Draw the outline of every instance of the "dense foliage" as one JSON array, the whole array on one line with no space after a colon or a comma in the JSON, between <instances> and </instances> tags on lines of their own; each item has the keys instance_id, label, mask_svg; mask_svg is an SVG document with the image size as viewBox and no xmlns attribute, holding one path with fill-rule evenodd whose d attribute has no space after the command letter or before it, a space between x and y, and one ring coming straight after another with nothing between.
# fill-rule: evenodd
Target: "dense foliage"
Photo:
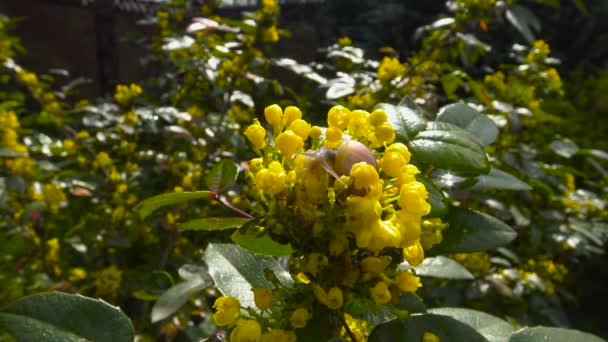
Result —
<instances>
[{"instance_id":1,"label":"dense foliage","mask_svg":"<svg viewBox=\"0 0 608 342\"><path fill-rule=\"evenodd\" d=\"M78 99L78 82L52 75L39 75L19 66L19 55L26 53L10 30L16 22L0 15L0 221L0 301L1 338L64 340L80 338L98 341L157 340L195 341L203 338L275 341L339 339L351 340L496 341L531 341L535 338L593 340L595 336L563 327L603 331L598 317L584 325L571 323L573 308L592 286L588 265L599 264L608 238L606 198L608 147L601 137L608 73L565 68L538 34L540 21L524 1L448 1L442 14L415 30L413 42L395 41L395 48L381 48L343 36L320 50L320 58L308 64L282 55L275 45L290 35L279 27L280 9L275 0L263 0L261 8L238 19L219 17L212 4L197 8L182 0L153 16L159 35L146 39L156 74L138 84L118 84L112 96L92 100ZM558 1L546 1L542 10L560 13ZM588 11L580 1L574 2L581 13Z\"/></svg>"}]
</instances>

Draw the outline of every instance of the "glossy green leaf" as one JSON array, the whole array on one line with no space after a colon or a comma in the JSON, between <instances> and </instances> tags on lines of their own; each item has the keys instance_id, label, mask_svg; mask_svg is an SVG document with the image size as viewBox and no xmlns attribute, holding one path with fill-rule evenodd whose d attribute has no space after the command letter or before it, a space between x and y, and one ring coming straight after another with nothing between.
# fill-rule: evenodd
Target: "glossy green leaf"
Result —
<instances>
[{"instance_id":1,"label":"glossy green leaf","mask_svg":"<svg viewBox=\"0 0 608 342\"><path fill-rule=\"evenodd\" d=\"M27 157L28 155L24 153L17 152L6 148L0 148L0 157L14 158L15 157Z\"/></svg>"},{"instance_id":2,"label":"glossy green leaf","mask_svg":"<svg viewBox=\"0 0 608 342\"><path fill-rule=\"evenodd\" d=\"M208 173L205 179L208 188L212 191L216 192L220 192L226 189L234 184L238 175L238 166L234 162L230 160L224 159L214 166Z\"/></svg>"},{"instance_id":3,"label":"glossy green leaf","mask_svg":"<svg viewBox=\"0 0 608 342\"><path fill-rule=\"evenodd\" d=\"M210 243L207 248L204 255L204 260L209 268L209 273L215 283L215 286L225 295L232 296L240 300L242 306L247 307L255 308L255 304L253 298L252 288L270 288L275 286L264 276L266 268L274 273L279 282L285 286L289 287L293 286L293 280L287 270L283 268L275 258L252 253L232 243Z\"/></svg>"},{"instance_id":4,"label":"glossy green leaf","mask_svg":"<svg viewBox=\"0 0 608 342\"><path fill-rule=\"evenodd\" d=\"M474 176L489 172L490 166L487 158L482 146L476 137L472 136L469 132L457 126L446 123L430 123L427 130L418 133L414 139L408 142L408 146L414 157L421 162L438 168L447 170L458 174Z\"/></svg>"},{"instance_id":5,"label":"glossy green leaf","mask_svg":"<svg viewBox=\"0 0 608 342\"><path fill-rule=\"evenodd\" d=\"M197 199L211 199L213 193L209 191L198 191L194 192L181 192L162 194L147 199L139 203L136 208L137 209L142 220L144 219L156 210L164 206L173 205Z\"/></svg>"},{"instance_id":6,"label":"glossy green leaf","mask_svg":"<svg viewBox=\"0 0 608 342\"><path fill-rule=\"evenodd\" d=\"M513 333L508 341L511 342L544 342L548 341L553 342L570 342L574 341L589 342L603 342L604 340L594 335L571 329L548 327L538 326L540 327L525 328Z\"/></svg>"},{"instance_id":7,"label":"glossy green leaf","mask_svg":"<svg viewBox=\"0 0 608 342\"><path fill-rule=\"evenodd\" d=\"M496 218L487 214L472 210L455 207L451 207L447 220L449 227L443 231L443 240L439 245L435 247L437 251L446 252L470 252L488 250L507 244L516 238L517 234L514 230L504 223Z\"/></svg>"},{"instance_id":8,"label":"glossy green leaf","mask_svg":"<svg viewBox=\"0 0 608 342\"><path fill-rule=\"evenodd\" d=\"M505 13L507 19L522 35L529 43L533 43L535 39L535 35L534 31L540 31L540 22L531 10L526 7L519 5L515 5L508 8Z\"/></svg>"},{"instance_id":9,"label":"glossy green leaf","mask_svg":"<svg viewBox=\"0 0 608 342\"><path fill-rule=\"evenodd\" d=\"M275 241L266 233L260 233L256 231L255 226L252 221L253 224L245 225L236 231L231 237L234 242L240 246L254 253L271 256L290 256L293 252L290 244L281 244Z\"/></svg>"},{"instance_id":10,"label":"glossy green leaf","mask_svg":"<svg viewBox=\"0 0 608 342\"><path fill-rule=\"evenodd\" d=\"M446 198L441 190L430 180L420 175L416 175L416 180L424 184L428 192L429 196L427 200L431 206L431 210L429 214L424 218L429 218L444 217L448 212L448 203Z\"/></svg>"},{"instance_id":11,"label":"glossy green leaf","mask_svg":"<svg viewBox=\"0 0 608 342\"><path fill-rule=\"evenodd\" d=\"M579 150L578 145L570 139L566 138L565 139L552 141L550 144L551 149L557 154L565 158L570 158L576 154Z\"/></svg>"},{"instance_id":12,"label":"glossy green leaf","mask_svg":"<svg viewBox=\"0 0 608 342\"><path fill-rule=\"evenodd\" d=\"M486 313L474 310L462 308L437 308L435 309L430 309L429 313L451 317L459 321L472 327L489 341L492 342L506 342L515 330L509 323L499 318Z\"/></svg>"},{"instance_id":13,"label":"glossy green leaf","mask_svg":"<svg viewBox=\"0 0 608 342\"><path fill-rule=\"evenodd\" d=\"M338 82L333 82L329 87L326 93L326 99L333 100L341 98L351 94L355 91L355 84L352 82L345 82L339 79Z\"/></svg>"},{"instance_id":14,"label":"glossy green leaf","mask_svg":"<svg viewBox=\"0 0 608 342\"><path fill-rule=\"evenodd\" d=\"M474 279L474 276L465 268L459 263L451 259L444 256L439 256L435 257L426 257L421 265L413 268L415 271L416 275L444 279L448 279L469 280ZM400 265L399 268L405 268L412 267L406 264Z\"/></svg>"},{"instance_id":15,"label":"glossy green leaf","mask_svg":"<svg viewBox=\"0 0 608 342\"><path fill-rule=\"evenodd\" d=\"M466 130L478 137L483 146L487 146L493 143L496 139L498 135L498 129L495 123L490 118L485 115L480 113L476 110L463 102L459 102L442 107L438 114L437 120L453 124Z\"/></svg>"},{"instance_id":16,"label":"glossy green leaf","mask_svg":"<svg viewBox=\"0 0 608 342\"><path fill-rule=\"evenodd\" d=\"M241 226L251 220L250 219L237 217L221 217L217 218L205 218L197 219L178 224L177 228L181 230L222 230L240 227Z\"/></svg>"},{"instance_id":17,"label":"glossy green leaf","mask_svg":"<svg viewBox=\"0 0 608 342\"><path fill-rule=\"evenodd\" d=\"M110 305L103 301L82 296L58 292L52 292L35 295L23 298L9 305L0 311L0 327L4 328L20 341L41 341L50 342L85 341L132 342L134 338L134 330L131 321L119 308Z\"/></svg>"},{"instance_id":18,"label":"glossy green leaf","mask_svg":"<svg viewBox=\"0 0 608 342\"><path fill-rule=\"evenodd\" d=\"M441 315L429 314L414 315L408 320L400 320L396 319L376 326L370 335L368 341L373 342L422 341L422 336L426 333L432 333L438 336L441 342L460 342L464 341L471 342L481 342L486 340L480 333L470 326L450 317Z\"/></svg>"},{"instance_id":19,"label":"glossy green leaf","mask_svg":"<svg viewBox=\"0 0 608 342\"><path fill-rule=\"evenodd\" d=\"M186 303L189 298L193 295L207 287L211 286L212 282L205 281L202 277L197 277L176 285L167 290L153 306L151 314L151 322L154 323L169 317Z\"/></svg>"},{"instance_id":20,"label":"glossy green leaf","mask_svg":"<svg viewBox=\"0 0 608 342\"><path fill-rule=\"evenodd\" d=\"M493 190L498 189L503 190L526 191L531 190L531 187L526 183L522 181L514 176L510 174L495 168L491 168L490 173L486 175L482 175L477 177L478 182L471 188L474 190Z\"/></svg>"},{"instance_id":21,"label":"glossy green leaf","mask_svg":"<svg viewBox=\"0 0 608 342\"><path fill-rule=\"evenodd\" d=\"M396 106L390 104L382 103L375 107L375 109L383 109L387 114L388 120L395 129L395 132L398 140L403 142L411 140L417 133L425 129L426 125L426 119L414 110L404 105Z\"/></svg>"}]
</instances>

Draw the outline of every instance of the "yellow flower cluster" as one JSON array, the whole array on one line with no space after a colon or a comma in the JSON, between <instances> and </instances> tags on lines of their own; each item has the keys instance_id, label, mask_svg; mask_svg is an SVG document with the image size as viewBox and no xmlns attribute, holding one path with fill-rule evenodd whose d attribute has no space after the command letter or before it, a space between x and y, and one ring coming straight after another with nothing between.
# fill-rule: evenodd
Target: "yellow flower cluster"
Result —
<instances>
[{"instance_id":1,"label":"yellow flower cluster","mask_svg":"<svg viewBox=\"0 0 608 342\"><path fill-rule=\"evenodd\" d=\"M106 300L112 300L116 298L122 281L123 271L116 266L112 265L100 271L96 274L94 284L96 292L96 295Z\"/></svg>"},{"instance_id":2,"label":"yellow flower cluster","mask_svg":"<svg viewBox=\"0 0 608 342\"><path fill-rule=\"evenodd\" d=\"M377 72L377 78L382 82L387 82L392 80L397 77L403 76L407 73L408 69L404 64L400 63L396 57L384 57L379 66Z\"/></svg>"},{"instance_id":3,"label":"yellow flower cluster","mask_svg":"<svg viewBox=\"0 0 608 342\"><path fill-rule=\"evenodd\" d=\"M490 260L490 256L485 252L473 252L471 253L456 253L451 255L450 257L461 264L474 275L478 277L484 276L490 273L492 266Z\"/></svg>"},{"instance_id":4,"label":"yellow flower cluster","mask_svg":"<svg viewBox=\"0 0 608 342\"><path fill-rule=\"evenodd\" d=\"M424 249L441 242L441 230L447 226L439 220L428 220L422 229L422 218L430 212L428 193L424 185L416 180L417 168L410 164L411 154L406 145L395 141L396 135L386 112L380 109L369 112L362 110L350 110L342 106L334 106L327 112L327 129L312 125L303 119L301 110L291 105L284 109L277 105L271 105L264 109L265 124L256 120L243 132L259 157L250 160L246 176L252 187L251 205L260 207L264 212L264 230L280 241L288 241L294 251L294 261L291 271L295 279L305 287L315 303L328 309L356 313L350 309L354 307L379 307L399 298L401 294L414 292L421 286L420 279L411 271L396 270L395 250L401 251L402 257L411 265L417 266L424 260ZM310 318L311 307L297 307L299 302L291 302L289 290L276 289L282 293L276 296L284 313L293 328L302 328ZM273 305L273 292L268 289L253 289L256 307L264 312ZM354 291L355 287L366 291Z\"/></svg>"},{"instance_id":5,"label":"yellow flower cluster","mask_svg":"<svg viewBox=\"0 0 608 342\"><path fill-rule=\"evenodd\" d=\"M0 148L4 148L20 153L27 153L27 147L18 141L18 135L17 130L20 126L17 116L14 112L10 111L0 111Z\"/></svg>"},{"instance_id":6,"label":"yellow flower cluster","mask_svg":"<svg viewBox=\"0 0 608 342\"><path fill-rule=\"evenodd\" d=\"M129 107L132 105L135 98L143 92L142 88L138 85L133 83L129 85L120 84L116 86L116 91L114 95L114 100L115 98L116 103L125 108Z\"/></svg>"}]
</instances>

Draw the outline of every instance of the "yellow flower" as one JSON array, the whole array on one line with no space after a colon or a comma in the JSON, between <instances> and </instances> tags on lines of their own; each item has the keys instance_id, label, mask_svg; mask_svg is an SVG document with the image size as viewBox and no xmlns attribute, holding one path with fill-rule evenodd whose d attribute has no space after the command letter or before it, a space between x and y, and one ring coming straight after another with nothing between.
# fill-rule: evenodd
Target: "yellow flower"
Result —
<instances>
[{"instance_id":1,"label":"yellow flower","mask_svg":"<svg viewBox=\"0 0 608 342\"><path fill-rule=\"evenodd\" d=\"M287 176L283 168L279 162L274 161L269 164L268 169L263 169L257 172L255 178L257 186L262 190L265 194L270 195L278 194L286 188L286 180Z\"/></svg>"},{"instance_id":2,"label":"yellow flower","mask_svg":"<svg viewBox=\"0 0 608 342\"><path fill-rule=\"evenodd\" d=\"M256 342L260 341L262 334L262 330L260 325L257 321L253 320L247 320L241 319L237 321L236 326L230 335L230 342Z\"/></svg>"},{"instance_id":3,"label":"yellow flower","mask_svg":"<svg viewBox=\"0 0 608 342\"><path fill-rule=\"evenodd\" d=\"M72 268L69 273L68 280L71 282L76 282L82 280L86 278L87 274L86 270L82 268Z\"/></svg>"},{"instance_id":4,"label":"yellow flower","mask_svg":"<svg viewBox=\"0 0 608 342\"><path fill-rule=\"evenodd\" d=\"M390 123L386 122L376 126L374 135L375 135L377 145L390 144L395 140L395 131L393 126Z\"/></svg>"},{"instance_id":5,"label":"yellow flower","mask_svg":"<svg viewBox=\"0 0 608 342\"><path fill-rule=\"evenodd\" d=\"M261 338L261 342L296 342L296 334L292 331L286 331L279 329L272 329L271 331L266 333L262 334Z\"/></svg>"},{"instance_id":6,"label":"yellow flower","mask_svg":"<svg viewBox=\"0 0 608 342\"><path fill-rule=\"evenodd\" d=\"M372 112L369 117L369 124L375 127L387 122L388 118L387 114L384 110L380 109L377 109Z\"/></svg>"},{"instance_id":7,"label":"yellow flower","mask_svg":"<svg viewBox=\"0 0 608 342\"><path fill-rule=\"evenodd\" d=\"M398 273L395 279L395 282L400 291L405 292L415 292L417 288L421 287L420 278L414 275L409 271L402 271Z\"/></svg>"},{"instance_id":8,"label":"yellow flower","mask_svg":"<svg viewBox=\"0 0 608 342\"><path fill-rule=\"evenodd\" d=\"M329 242L329 247L328 249L331 256L336 256L340 255L345 251L348 246L348 239L345 233L337 233L332 236L332 237Z\"/></svg>"},{"instance_id":9,"label":"yellow flower","mask_svg":"<svg viewBox=\"0 0 608 342\"><path fill-rule=\"evenodd\" d=\"M220 327L235 324L239 318L240 314L240 304L239 300L233 297L227 296L222 296L216 300L213 306L217 311L212 317L214 324Z\"/></svg>"},{"instance_id":10,"label":"yellow flower","mask_svg":"<svg viewBox=\"0 0 608 342\"><path fill-rule=\"evenodd\" d=\"M407 163L405 159L404 159L402 155L396 152L385 152L382 159L380 160L379 165L386 174L390 177L399 177L404 171L406 167Z\"/></svg>"},{"instance_id":11,"label":"yellow flower","mask_svg":"<svg viewBox=\"0 0 608 342\"><path fill-rule=\"evenodd\" d=\"M95 279L94 284L96 291L97 296L104 298L115 298L118 293L121 284L123 271L114 265L112 265L102 270L95 275L94 278Z\"/></svg>"},{"instance_id":12,"label":"yellow flower","mask_svg":"<svg viewBox=\"0 0 608 342\"><path fill-rule=\"evenodd\" d=\"M265 147L266 130L256 121L253 125L248 126L244 134L248 139L256 148L261 149Z\"/></svg>"},{"instance_id":13,"label":"yellow flower","mask_svg":"<svg viewBox=\"0 0 608 342\"><path fill-rule=\"evenodd\" d=\"M345 36L338 39L338 44L342 46L351 46L352 44L352 42L350 38L346 36Z\"/></svg>"},{"instance_id":14,"label":"yellow flower","mask_svg":"<svg viewBox=\"0 0 608 342\"><path fill-rule=\"evenodd\" d=\"M270 26L263 31L262 38L263 41L269 43L275 43L279 41L279 33L276 26Z\"/></svg>"},{"instance_id":15,"label":"yellow flower","mask_svg":"<svg viewBox=\"0 0 608 342\"><path fill-rule=\"evenodd\" d=\"M290 317L290 321L291 325L295 328L303 328L306 326L307 322L310 318L310 315L307 309L303 308L299 308L294 311L293 312Z\"/></svg>"},{"instance_id":16,"label":"yellow flower","mask_svg":"<svg viewBox=\"0 0 608 342\"><path fill-rule=\"evenodd\" d=\"M350 120L351 112L346 108L340 105L336 105L329 110L327 120L329 127L338 128L336 129L342 130L346 129L348 125Z\"/></svg>"},{"instance_id":17,"label":"yellow flower","mask_svg":"<svg viewBox=\"0 0 608 342\"><path fill-rule=\"evenodd\" d=\"M380 179L375 167L365 162L361 162L353 165L350 171L350 176L354 178L353 185L355 189L360 190L367 189L371 187L376 187L380 185Z\"/></svg>"},{"instance_id":18,"label":"yellow flower","mask_svg":"<svg viewBox=\"0 0 608 342\"><path fill-rule=\"evenodd\" d=\"M428 193L425 187L422 183L416 181L406 184L401 187L400 192L399 204L402 210L411 214L415 214L423 216L428 214L430 211L430 205L425 201L428 197Z\"/></svg>"},{"instance_id":19,"label":"yellow flower","mask_svg":"<svg viewBox=\"0 0 608 342\"><path fill-rule=\"evenodd\" d=\"M326 306L334 310L339 309L343 304L343 295L341 290L337 287L332 287L327 293L327 301Z\"/></svg>"},{"instance_id":20,"label":"yellow flower","mask_svg":"<svg viewBox=\"0 0 608 342\"><path fill-rule=\"evenodd\" d=\"M318 126L314 126L311 128L310 135L311 137L317 139L322 135L322 129Z\"/></svg>"},{"instance_id":21,"label":"yellow flower","mask_svg":"<svg viewBox=\"0 0 608 342\"><path fill-rule=\"evenodd\" d=\"M285 108L285 109L283 118L285 126L288 127L296 120L301 119L302 115L302 114L301 110L297 107L293 106L289 106Z\"/></svg>"},{"instance_id":22,"label":"yellow flower","mask_svg":"<svg viewBox=\"0 0 608 342\"><path fill-rule=\"evenodd\" d=\"M379 252L386 247L399 247L401 240L401 234L399 230L392 222L383 220L377 220L372 224L371 229L372 233L367 249L375 253Z\"/></svg>"},{"instance_id":23,"label":"yellow flower","mask_svg":"<svg viewBox=\"0 0 608 342\"><path fill-rule=\"evenodd\" d=\"M304 141L308 139L311 129L311 127L309 123L304 120L300 119L296 119L290 124L289 128L294 132Z\"/></svg>"},{"instance_id":24,"label":"yellow flower","mask_svg":"<svg viewBox=\"0 0 608 342\"><path fill-rule=\"evenodd\" d=\"M380 305L388 303L391 299L391 294L386 283L384 281L380 281L372 288L370 290L370 295L372 299L376 304L380 304Z\"/></svg>"},{"instance_id":25,"label":"yellow flower","mask_svg":"<svg viewBox=\"0 0 608 342\"><path fill-rule=\"evenodd\" d=\"M266 107L264 111L265 118L268 123L274 127L281 127L282 122L283 114L282 110L280 106L276 104L273 104L273 105ZM279 132L275 132L275 134L277 133Z\"/></svg>"},{"instance_id":26,"label":"yellow flower","mask_svg":"<svg viewBox=\"0 0 608 342\"><path fill-rule=\"evenodd\" d=\"M425 332L422 337L422 342L440 342L440 338L436 335L430 332Z\"/></svg>"},{"instance_id":27,"label":"yellow flower","mask_svg":"<svg viewBox=\"0 0 608 342\"><path fill-rule=\"evenodd\" d=\"M415 166L410 164L408 164L405 169L405 172L404 172L397 178L396 185L398 189L400 189L406 184L416 181L415 175L420 173L419 169Z\"/></svg>"},{"instance_id":28,"label":"yellow flower","mask_svg":"<svg viewBox=\"0 0 608 342\"><path fill-rule=\"evenodd\" d=\"M391 80L399 76L403 76L407 71L407 67L399 62L398 58L392 57L384 57L380 64L378 68L377 75L378 80L382 82L386 82Z\"/></svg>"},{"instance_id":29,"label":"yellow flower","mask_svg":"<svg viewBox=\"0 0 608 342\"><path fill-rule=\"evenodd\" d=\"M94 164L98 167L106 167L112 165L112 160L108 153L104 152L100 152L96 155L95 159L95 163Z\"/></svg>"},{"instance_id":30,"label":"yellow flower","mask_svg":"<svg viewBox=\"0 0 608 342\"><path fill-rule=\"evenodd\" d=\"M259 309L264 310L265 310L271 307L273 293L271 289L263 288L255 288L253 289L254 295L254 300L255 304Z\"/></svg>"},{"instance_id":31,"label":"yellow flower","mask_svg":"<svg viewBox=\"0 0 608 342\"><path fill-rule=\"evenodd\" d=\"M276 140L276 147L284 156L288 158L292 156L296 151L299 148L303 145L303 139L291 130L287 130L281 133L280 133Z\"/></svg>"},{"instance_id":32,"label":"yellow flower","mask_svg":"<svg viewBox=\"0 0 608 342\"><path fill-rule=\"evenodd\" d=\"M364 273L369 273L373 275L378 275L382 273L386 267L390 262L390 257L384 257L384 256L380 258L376 257L368 257L362 260L360 264L361 270Z\"/></svg>"},{"instance_id":33,"label":"yellow flower","mask_svg":"<svg viewBox=\"0 0 608 342\"><path fill-rule=\"evenodd\" d=\"M370 114L366 111L362 110L355 110L351 112L350 119L348 125L348 130L351 136L355 138L364 137L367 133L368 129L369 119L368 119Z\"/></svg>"},{"instance_id":34,"label":"yellow flower","mask_svg":"<svg viewBox=\"0 0 608 342\"><path fill-rule=\"evenodd\" d=\"M424 251L422 248L421 244L419 242L414 244L403 249L403 253L404 257L410 265L415 266L417 266L421 264L424 259Z\"/></svg>"},{"instance_id":35,"label":"yellow flower","mask_svg":"<svg viewBox=\"0 0 608 342\"><path fill-rule=\"evenodd\" d=\"M336 147L340 144L342 137L342 131L339 129L335 127L328 127L325 133L325 139L324 146L329 149L332 149Z\"/></svg>"}]
</instances>

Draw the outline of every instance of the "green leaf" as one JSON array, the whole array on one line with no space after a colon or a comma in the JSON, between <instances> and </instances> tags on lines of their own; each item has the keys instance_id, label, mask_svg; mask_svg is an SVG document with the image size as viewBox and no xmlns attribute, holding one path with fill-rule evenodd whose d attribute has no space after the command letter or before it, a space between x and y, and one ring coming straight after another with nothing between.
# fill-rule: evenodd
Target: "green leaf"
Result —
<instances>
[{"instance_id":1,"label":"green leaf","mask_svg":"<svg viewBox=\"0 0 608 342\"><path fill-rule=\"evenodd\" d=\"M0 325L20 341L43 341L47 342L86 341L132 342L134 338L134 330L131 321L119 308L114 307L103 301L82 296L58 292L53 292L34 295L20 299L4 308L0 313Z\"/></svg>"},{"instance_id":2,"label":"green leaf","mask_svg":"<svg viewBox=\"0 0 608 342\"><path fill-rule=\"evenodd\" d=\"M576 154L579 150L579 146L570 139L566 138L565 139L552 141L550 144L551 149L557 154L565 158L570 158Z\"/></svg>"},{"instance_id":3,"label":"green leaf","mask_svg":"<svg viewBox=\"0 0 608 342\"><path fill-rule=\"evenodd\" d=\"M194 278L182 283L176 285L167 290L153 306L151 314L151 322L154 323L169 317L186 303L190 297L203 289L212 285L212 283L204 280L205 279L198 277L200 278Z\"/></svg>"},{"instance_id":4,"label":"green leaf","mask_svg":"<svg viewBox=\"0 0 608 342\"><path fill-rule=\"evenodd\" d=\"M326 93L326 99L333 100L338 99L351 94L355 91L353 82L348 82L348 80L338 80L338 82L333 82L329 87Z\"/></svg>"},{"instance_id":5,"label":"green leaf","mask_svg":"<svg viewBox=\"0 0 608 342\"><path fill-rule=\"evenodd\" d=\"M162 194L147 199L139 203L136 208L139 212L141 219L144 219L156 210L164 206L172 205L203 198L208 199L212 198L212 192L208 191L197 191L195 192L181 192Z\"/></svg>"},{"instance_id":6,"label":"green leaf","mask_svg":"<svg viewBox=\"0 0 608 342\"><path fill-rule=\"evenodd\" d=\"M185 222L177 225L177 228L181 230L222 230L240 227L241 226L251 220L250 219L237 217L220 217L218 218L207 218L197 219Z\"/></svg>"},{"instance_id":7,"label":"green leaf","mask_svg":"<svg viewBox=\"0 0 608 342\"><path fill-rule=\"evenodd\" d=\"M266 233L261 233L256 230L256 222L252 221L251 223L243 226L236 231L231 237L234 242L240 246L254 253L271 256L290 256L293 252L290 244L284 245L275 241Z\"/></svg>"},{"instance_id":8,"label":"green leaf","mask_svg":"<svg viewBox=\"0 0 608 342\"><path fill-rule=\"evenodd\" d=\"M206 183L208 188L212 191L216 192L220 192L226 189L234 184L238 175L238 167L233 161L225 159L220 162L213 167L209 172L206 177Z\"/></svg>"},{"instance_id":9,"label":"green leaf","mask_svg":"<svg viewBox=\"0 0 608 342\"><path fill-rule=\"evenodd\" d=\"M446 123L429 123L428 129L417 134L415 138L408 143L408 147L416 159L423 163L459 174L474 176L489 172L490 166L487 158L482 146L479 142L476 137L460 127Z\"/></svg>"},{"instance_id":10,"label":"green leaf","mask_svg":"<svg viewBox=\"0 0 608 342\"><path fill-rule=\"evenodd\" d=\"M460 342L465 341L469 342L486 341L486 339L472 327L453 318L447 316L431 314L414 315L408 320L404 321L396 319L379 325L374 328L369 337L368 341L372 342L415 341L422 341L422 336L426 333L432 333L438 336L441 342Z\"/></svg>"},{"instance_id":11,"label":"green leaf","mask_svg":"<svg viewBox=\"0 0 608 342\"><path fill-rule=\"evenodd\" d=\"M18 152L5 148L0 148L0 157L14 158L15 157L26 157L29 155L22 153Z\"/></svg>"},{"instance_id":12,"label":"green leaf","mask_svg":"<svg viewBox=\"0 0 608 342\"><path fill-rule=\"evenodd\" d=\"M423 130L426 126L426 119L421 115L409 107L403 106L395 106L387 103L383 103L376 106L375 109L383 109L387 114L388 120L395 129L397 140L404 141L409 141L419 132Z\"/></svg>"},{"instance_id":13,"label":"green leaf","mask_svg":"<svg viewBox=\"0 0 608 342\"><path fill-rule=\"evenodd\" d=\"M583 14L588 14L588 11L586 5L585 5L583 0L572 0L572 1Z\"/></svg>"},{"instance_id":14,"label":"green leaf","mask_svg":"<svg viewBox=\"0 0 608 342\"><path fill-rule=\"evenodd\" d=\"M215 286L225 295L233 296L239 300L244 307L250 307L255 309L252 288L270 288L275 286L269 280L264 277L266 268L274 273L279 282L285 286L293 287L293 280L287 270L283 268L275 258L252 253L232 243L210 243L207 248L204 255L204 260L209 268L209 273L215 283Z\"/></svg>"},{"instance_id":15,"label":"green leaf","mask_svg":"<svg viewBox=\"0 0 608 342\"><path fill-rule=\"evenodd\" d=\"M453 103L440 109L437 119L439 121L451 123L468 131L477 137L478 137L483 146L487 146L493 143L496 139L499 132L497 126L490 118L485 115L480 113L476 110L463 102Z\"/></svg>"},{"instance_id":16,"label":"green leaf","mask_svg":"<svg viewBox=\"0 0 608 342\"><path fill-rule=\"evenodd\" d=\"M512 334L508 342L544 342L548 341L553 342L569 342L573 341L596 342L603 342L604 340L594 335L576 330L570 329L548 327L538 326L540 327L526 328L522 329Z\"/></svg>"},{"instance_id":17,"label":"green leaf","mask_svg":"<svg viewBox=\"0 0 608 342\"><path fill-rule=\"evenodd\" d=\"M488 250L507 244L516 238L517 233L506 224L494 217L480 212L462 208L455 207L451 207L447 220L449 227L443 231L443 240L439 245L435 247L437 251L446 252L470 252Z\"/></svg>"},{"instance_id":18,"label":"green leaf","mask_svg":"<svg viewBox=\"0 0 608 342\"><path fill-rule=\"evenodd\" d=\"M486 313L474 310L461 308L438 308L434 309L430 309L429 312L434 314L452 317L457 320L472 327L489 341L494 342L506 342L515 330L509 323L501 319Z\"/></svg>"},{"instance_id":19,"label":"green leaf","mask_svg":"<svg viewBox=\"0 0 608 342\"><path fill-rule=\"evenodd\" d=\"M444 217L448 212L448 203L445 197L443 192L430 180L420 175L416 175L416 180L424 184L429 194L428 202L431 206L431 210L429 214L424 217L429 218Z\"/></svg>"},{"instance_id":20,"label":"green leaf","mask_svg":"<svg viewBox=\"0 0 608 342\"><path fill-rule=\"evenodd\" d=\"M492 167L488 175L482 175L477 177L478 182L471 188L474 190L482 190L480 191L499 189L503 190L526 191L531 190L531 187L526 183L517 178L510 174L500 170Z\"/></svg>"},{"instance_id":21,"label":"green leaf","mask_svg":"<svg viewBox=\"0 0 608 342\"><path fill-rule=\"evenodd\" d=\"M535 39L535 35L533 31L540 31L540 22L531 10L526 7L519 5L514 5L507 9L505 13L507 19L522 35L529 43L533 43Z\"/></svg>"},{"instance_id":22,"label":"green leaf","mask_svg":"<svg viewBox=\"0 0 608 342\"><path fill-rule=\"evenodd\" d=\"M436 257L427 257L420 266L414 267L409 266L406 261L404 264L399 265L399 269L408 268L414 268L416 275L421 276L445 279L472 280L474 277L470 272L459 263L444 256L438 256Z\"/></svg>"}]
</instances>

